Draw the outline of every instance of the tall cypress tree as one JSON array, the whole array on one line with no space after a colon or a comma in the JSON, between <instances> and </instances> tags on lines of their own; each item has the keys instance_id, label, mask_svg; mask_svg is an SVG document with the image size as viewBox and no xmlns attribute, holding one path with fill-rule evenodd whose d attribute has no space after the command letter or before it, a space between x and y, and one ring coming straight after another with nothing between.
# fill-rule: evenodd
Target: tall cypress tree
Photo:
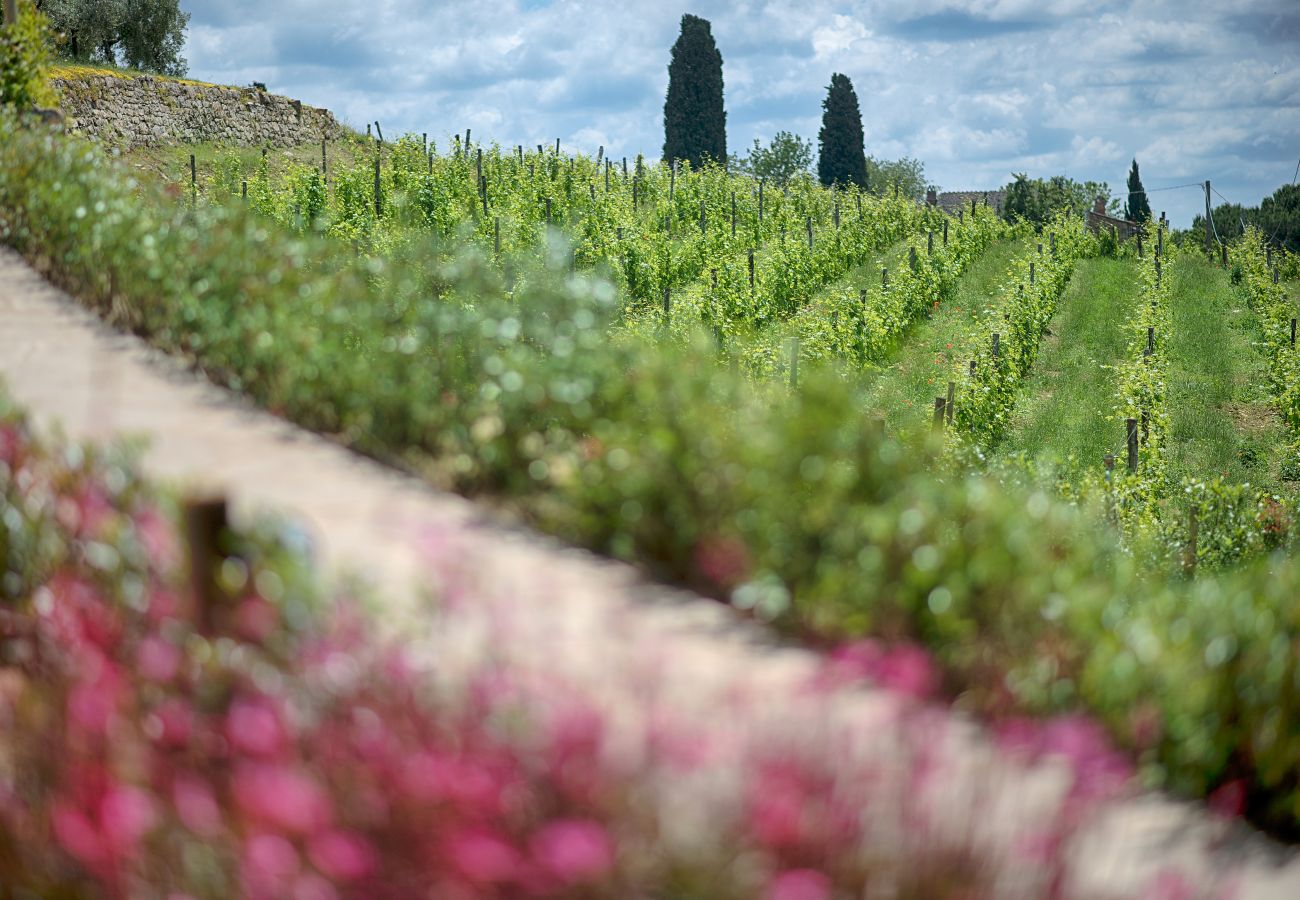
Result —
<instances>
[{"instance_id":1,"label":"tall cypress tree","mask_svg":"<svg viewBox=\"0 0 1300 900\"><path fill-rule=\"evenodd\" d=\"M819 137L820 148L818 170L820 182L826 186L854 184L864 189L868 186L862 122L858 99L850 79L843 74L835 73L832 77L827 96L823 103L824 115Z\"/></svg>"},{"instance_id":2,"label":"tall cypress tree","mask_svg":"<svg viewBox=\"0 0 1300 900\"><path fill-rule=\"evenodd\" d=\"M707 159L722 164L727 160L726 141L726 117L723 101L722 57L715 44L709 21L686 13L681 20L681 32L671 51L671 60L668 67L669 81L664 111L665 140L663 157L667 161L688 160L693 167L700 167Z\"/></svg>"},{"instance_id":3,"label":"tall cypress tree","mask_svg":"<svg viewBox=\"0 0 1300 900\"><path fill-rule=\"evenodd\" d=\"M1151 210L1147 196L1140 179L1138 164L1134 158L1127 181L1129 194L1125 209L1125 219L1144 225L1151 217Z\"/></svg>"}]
</instances>

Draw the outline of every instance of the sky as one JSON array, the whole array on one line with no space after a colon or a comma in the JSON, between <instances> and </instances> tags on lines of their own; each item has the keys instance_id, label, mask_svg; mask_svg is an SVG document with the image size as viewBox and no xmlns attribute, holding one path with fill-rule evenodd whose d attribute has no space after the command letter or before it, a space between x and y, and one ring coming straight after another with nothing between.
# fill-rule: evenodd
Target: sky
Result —
<instances>
[{"instance_id":1,"label":"sky","mask_svg":"<svg viewBox=\"0 0 1300 900\"><path fill-rule=\"evenodd\" d=\"M186 48L192 78L231 84L266 83L271 90L329 109L356 128L378 119L390 140L398 132L427 132L444 147L450 133L472 129L475 140L551 145L593 153L602 144L613 157L661 154L668 59L684 12L708 18L723 60L729 152L736 153L785 129L815 141L832 73L849 75L860 99L867 153L881 159L916 157L939 190L987 190L1005 185L1015 172L1107 182L1119 194L1135 157L1153 208L1182 228L1205 206L1203 188L1181 186L1211 180L1216 205L1226 200L1252 205L1293 179L1300 159L1300 3L1295 0L962 0L743 2L646 3L515 0L445 3L410 0L181 0L191 18Z\"/></svg>"}]
</instances>

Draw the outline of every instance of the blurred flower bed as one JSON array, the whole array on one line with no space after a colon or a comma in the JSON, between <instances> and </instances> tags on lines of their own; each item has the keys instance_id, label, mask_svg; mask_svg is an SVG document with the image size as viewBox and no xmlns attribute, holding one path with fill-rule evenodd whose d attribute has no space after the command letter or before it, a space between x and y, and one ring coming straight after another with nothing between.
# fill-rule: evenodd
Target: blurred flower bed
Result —
<instances>
[{"instance_id":1,"label":"blurred flower bed","mask_svg":"<svg viewBox=\"0 0 1300 900\"><path fill-rule=\"evenodd\" d=\"M0 615L0 896L224 898L584 897L756 898L1066 896L1073 842L1091 817L1128 789L1129 769L1092 724L1077 718L1009 724L989 759L952 759L961 725L927 700L939 681L929 655L913 645L852 644L825 657L790 708L737 689L722 708L705 696L695 712L655 692L650 656L611 669L601 689L583 689L565 668L531 664L511 642L538 642L474 589L473 564L446 538L429 564L445 595L430 621L460 641L459 655L433 641L399 646L376 635L355 601L323 602L306 568L272 524L219 537L221 607L197 611L173 501L142 480L125 452L41 441L0 395L0 551L6 560ZM1001 753L1014 753L1039 782L1034 801L1009 808ZM867 681L878 684L868 714L837 724L823 712ZM1161 872L1146 896L1199 897L1177 873Z\"/></svg>"}]
</instances>

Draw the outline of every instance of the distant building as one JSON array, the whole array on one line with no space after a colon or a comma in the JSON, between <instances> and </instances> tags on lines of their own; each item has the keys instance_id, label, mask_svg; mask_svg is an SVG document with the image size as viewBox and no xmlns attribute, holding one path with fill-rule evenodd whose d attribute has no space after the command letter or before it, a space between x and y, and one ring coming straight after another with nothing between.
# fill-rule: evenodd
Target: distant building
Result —
<instances>
[{"instance_id":1,"label":"distant building","mask_svg":"<svg viewBox=\"0 0 1300 900\"><path fill-rule=\"evenodd\" d=\"M1104 229L1114 231L1120 240L1126 239L1139 231L1140 227L1137 223L1108 215L1106 209L1106 200L1099 196L1095 201L1094 206L1087 214L1087 225L1095 234Z\"/></svg>"},{"instance_id":2,"label":"distant building","mask_svg":"<svg viewBox=\"0 0 1300 900\"><path fill-rule=\"evenodd\" d=\"M944 192L936 194L931 190L927 195L927 202L931 205L936 205L950 215L954 215L960 210L969 210L973 201L978 206L986 204L994 209L998 214L1002 213L1005 201L1005 190L992 190L990 191L964 191Z\"/></svg>"}]
</instances>

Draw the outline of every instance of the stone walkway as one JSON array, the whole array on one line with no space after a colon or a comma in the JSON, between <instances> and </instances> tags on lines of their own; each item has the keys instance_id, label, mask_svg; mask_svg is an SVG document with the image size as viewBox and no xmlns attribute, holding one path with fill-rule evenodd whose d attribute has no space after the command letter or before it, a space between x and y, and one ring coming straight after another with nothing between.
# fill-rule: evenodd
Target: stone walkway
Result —
<instances>
[{"instance_id":1,"label":"stone walkway","mask_svg":"<svg viewBox=\"0 0 1300 900\"><path fill-rule=\"evenodd\" d=\"M167 482L226 492L237 518L268 510L288 516L306 530L326 571L363 571L384 601L380 622L392 632L419 639L431 631L431 620L419 602L425 543L431 533L455 534L459 549L493 580L520 623L545 620L553 642L532 641L537 660L598 681L603 667L635 656L639 648L653 643L672 663L655 674L665 695L696 698L721 697L741 683L749 690L770 691L774 704L794 701L793 691L817 666L812 653L779 645L717 603L642 584L630 569L487 520L470 502L434 490L259 411L131 337L118 334L45 282L11 251L0 247L0 371L11 394L41 427L61 426L70 437L102 440L121 434L147 437L146 472ZM1145 795L1118 805L1091 832L1072 877L1077 886L1132 892L1155 872L1171 864L1203 876L1198 885L1212 883L1240 865L1236 898L1300 898L1300 865L1290 852L1216 823L1194 806ZM980 728L971 725L961 733L972 758L996 755ZM1008 785L1007 796L1032 793L1042 773L1024 771ZM862 715L875 701L863 691L853 707L835 714Z\"/></svg>"}]
</instances>

